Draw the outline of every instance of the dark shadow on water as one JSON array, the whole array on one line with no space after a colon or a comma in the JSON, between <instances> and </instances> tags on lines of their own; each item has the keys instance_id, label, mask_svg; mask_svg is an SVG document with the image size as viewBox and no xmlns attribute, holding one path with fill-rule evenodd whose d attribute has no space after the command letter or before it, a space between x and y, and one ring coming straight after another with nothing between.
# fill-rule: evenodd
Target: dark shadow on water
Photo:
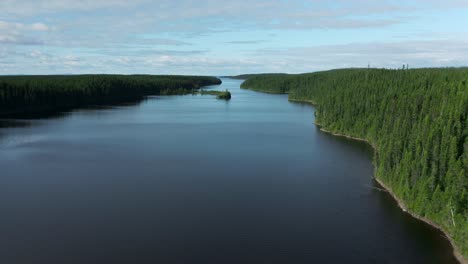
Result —
<instances>
[{"instance_id":1,"label":"dark shadow on water","mask_svg":"<svg viewBox=\"0 0 468 264\"><path fill-rule=\"evenodd\" d=\"M374 150L372 146L368 143L364 141L356 140L348 138L341 136L336 136L332 134L322 131L319 126L315 126L317 135L324 140L329 141L332 143L339 144L343 146L344 147L349 147L353 148L353 150L357 151L369 157L369 159L373 160L374 152Z\"/></svg>"},{"instance_id":2,"label":"dark shadow on water","mask_svg":"<svg viewBox=\"0 0 468 264\"><path fill-rule=\"evenodd\" d=\"M23 120L7 119L0 119L0 128L18 127L27 127L31 126L31 122L27 120Z\"/></svg>"},{"instance_id":3,"label":"dark shadow on water","mask_svg":"<svg viewBox=\"0 0 468 264\"><path fill-rule=\"evenodd\" d=\"M394 198L388 192L375 189L375 197L378 201L378 204L382 211L389 220L391 222L401 225L406 234L408 234L408 239L412 238L418 241L418 247L423 248L437 248L441 253L432 255L435 257L432 263L458 263L458 261L452 252L453 252L453 248L450 242L444 233L438 229L430 225L425 222L415 218L408 213L403 211L398 205ZM383 188L374 178L373 183L374 187L379 188Z\"/></svg>"},{"instance_id":4,"label":"dark shadow on water","mask_svg":"<svg viewBox=\"0 0 468 264\"><path fill-rule=\"evenodd\" d=\"M83 114L87 114L92 115L99 111L118 108L123 107L132 107L137 106L151 98L150 97L146 97L135 101L110 104L96 105L84 106L62 111L52 111L33 113L13 115L6 118L0 118L0 129L5 128L11 128L30 127L38 123L32 122L34 121L44 119L64 119L71 115L74 112L79 111ZM4 132L0 130L0 142L4 136Z\"/></svg>"},{"instance_id":5,"label":"dark shadow on water","mask_svg":"<svg viewBox=\"0 0 468 264\"><path fill-rule=\"evenodd\" d=\"M383 190L383 188L373 177L371 186L373 188L372 195L378 204L378 207L390 224L397 224L403 226L404 234L398 235L406 235L408 240L414 240L418 242L411 247L420 247L422 251L425 248L436 248L445 254L434 254L435 259L430 263L459 263L454 255L452 245L444 233L438 229L430 225L425 222L415 218L401 209L391 194ZM340 144L342 148L351 148L364 156L368 156L375 167L374 158L375 152L373 147L369 143L340 136L336 136L320 130L316 125L316 132L323 141L328 141L332 144ZM386 239L384 234L382 239ZM388 237L393 234L387 234Z\"/></svg>"},{"instance_id":6,"label":"dark shadow on water","mask_svg":"<svg viewBox=\"0 0 468 264\"><path fill-rule=\"evenodd\" d=\"M136 106L149 99L145 97L139 100L131 101L127 102L111 103L99 105L90 105L78 107L72 107L65 109L59 109L48 111L44 111L29 113L25 113L13 114L0 120L11 122L18 122L27 120L48 119L57 119L64 118L76 111L89 111L93 112L103 110L116 108L121 107L127 107ZM0 124L0 128L3 127L7 127Z\"/></svg>"}]
</instances>

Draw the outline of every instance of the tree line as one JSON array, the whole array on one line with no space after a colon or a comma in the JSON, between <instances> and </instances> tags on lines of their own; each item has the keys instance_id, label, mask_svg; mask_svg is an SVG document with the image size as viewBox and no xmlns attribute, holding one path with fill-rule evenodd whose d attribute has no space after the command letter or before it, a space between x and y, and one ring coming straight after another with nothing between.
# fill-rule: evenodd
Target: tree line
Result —
<instances>
[{"instance_id":1,"label":"tree line","mask_svg":"<svg viewBox=\"0 0 468 264\"><path fill-rule=\"evenodd\" d=\"M468 256L468 130L467 122L468 114L468 68L433 68L431 69L392 70L378 69L344 69L305 74L281 76L254 76L244 82L241 87L274 93L289 93L289 100L308 101L316 105L316 122L329 131L366 139L376 147L374 162L376 166L376 177L391 187L397 196L402 199L410 210L435 222L450 234L464 256Z\"/></svg>"},{"instance_id":2,"label":"tree line","mask_svg":"<svg viewBox=\"0 0 468 264\"><path fill-rule=\"evenodd\" d=\"M288 74L282 73L262 73L260 74L244 74L233 76L226 76L226 78L242 80L246 80L252 78L252 77L265 76L285 76Z\"/></svg>"},{"instance_id":3,"label":"tree line","mask_svg":"<svg viewBox=\"0 0 468 264\"><path fill-rule=\"evenodd\" d=\"M203 76L135 75L50 75L48 76L0 76L0 116L6 117L24 114L63 111L87 105L96 105L120 103L141 100L144 96L151 95L187 94L204 86L222 83L218 78Z\"/></svg>"}]
</instances>

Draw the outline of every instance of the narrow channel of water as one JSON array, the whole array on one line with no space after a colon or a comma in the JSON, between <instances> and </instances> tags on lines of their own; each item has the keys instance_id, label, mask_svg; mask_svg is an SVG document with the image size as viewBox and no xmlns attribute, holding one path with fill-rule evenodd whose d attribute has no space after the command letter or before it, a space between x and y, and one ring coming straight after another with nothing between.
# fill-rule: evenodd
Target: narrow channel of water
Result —
<instances>
[{"instance_id":1,"label":"narrow channel of water","mask_svg":"<svg viewBox=\"0 0 468 264\"><path fill-rule=\"evenodd\" d=\"M54 118L3 123L0 128L0 263L295 263L456 263L449 244L441 233L402 212L388 194L374 189L372 158L372 149L364 143L336 137L320 132L314 124L313 108L309 105L287 102L287 95L272 95L239 89L240 81L224 79L223 84L213 89L230 89L233 97L231 101L216 100L211 96L152 96L140 104L99 109L80 110Z\"/></svg>"}]
</instances>

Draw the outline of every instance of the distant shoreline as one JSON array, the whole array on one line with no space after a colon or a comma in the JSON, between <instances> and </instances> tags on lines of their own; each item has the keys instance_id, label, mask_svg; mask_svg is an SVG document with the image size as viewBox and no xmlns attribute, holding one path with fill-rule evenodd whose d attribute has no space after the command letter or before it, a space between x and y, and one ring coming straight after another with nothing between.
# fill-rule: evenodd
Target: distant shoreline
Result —
<instances>
[{"instance_id":1,"label":"distant shoreline","mask_svg":"<svg viewBox=\"0 0 468 264\"><path fill-rule=\"evenodd\" d=\"M147 96L156 95L180 95L193 93L202 87L221 84L222 80L209 76L195 76L139 75L98 74L94 75L33 75L11 76L0 76L0 118L26 118L44 115L50 115L89 106L101 106L125 103L139 102Z\"/></svg>"}]
</instances>

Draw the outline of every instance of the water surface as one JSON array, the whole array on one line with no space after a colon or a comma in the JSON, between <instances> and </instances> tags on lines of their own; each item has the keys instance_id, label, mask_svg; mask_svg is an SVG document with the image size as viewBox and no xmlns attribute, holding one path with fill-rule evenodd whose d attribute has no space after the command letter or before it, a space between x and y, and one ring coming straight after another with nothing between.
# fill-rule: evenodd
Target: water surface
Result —
<instances>
[{"instance_id":1,"label":"water surface","mask_svg":"<svg viewBox=\"0 0 468 264\"><path fill-rule=\"evenodd\" d=\"M10 121L0 126L0 263L331 263L455 263L450 246L441 233L403 213L389 195L373 188L372 148L363 143L332 136L319 131L314 124L313 108L309 105L287 102L287 95L273 95L238 89L241 81L224 79L224 84L213 89L230 89L233 97L231 101L216 100L213 96L152 96L140 104L76 111L58 117L18 122Z\"/></svg>"}]
</instances>

